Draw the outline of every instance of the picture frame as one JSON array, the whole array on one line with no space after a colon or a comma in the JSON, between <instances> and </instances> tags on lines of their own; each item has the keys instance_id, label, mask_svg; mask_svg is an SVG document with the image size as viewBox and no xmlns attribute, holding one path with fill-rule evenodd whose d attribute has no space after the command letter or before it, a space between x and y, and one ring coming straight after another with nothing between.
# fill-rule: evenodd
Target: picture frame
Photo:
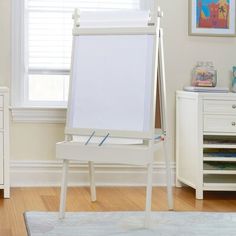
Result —
<instances>
[{"instance_id":1,"label":"picture frame","mask_svg":"<svg viewBox=\"0 0 236 236\"><path fill-rule=\"evenodd\" d=\"M189 35L204 36L221 36L236 37L236 0L189 0Z\"/></svg>"}]
</instances>

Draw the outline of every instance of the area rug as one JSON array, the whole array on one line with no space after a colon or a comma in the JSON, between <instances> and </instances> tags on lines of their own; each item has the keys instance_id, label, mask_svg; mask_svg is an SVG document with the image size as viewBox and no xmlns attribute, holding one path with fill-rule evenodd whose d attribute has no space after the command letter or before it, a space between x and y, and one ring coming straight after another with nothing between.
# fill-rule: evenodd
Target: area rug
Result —
<instances>
[{"instance_id":1,"label":"area rug","mask_svg":"<svg viewBox=\"0 0 236 236\"><path fill-rule=\"evenodd\" d=\"M27 230L29 236L114 236L194 236L236 236L236 213L217 213L195 212L152 212L151 217L151 223L149 230L143 227L144 212L95 212L67 213L65 219L61 220L58 219L58 213L52 212L27 212L24 214Z\"/></svg>"}]
</instances>

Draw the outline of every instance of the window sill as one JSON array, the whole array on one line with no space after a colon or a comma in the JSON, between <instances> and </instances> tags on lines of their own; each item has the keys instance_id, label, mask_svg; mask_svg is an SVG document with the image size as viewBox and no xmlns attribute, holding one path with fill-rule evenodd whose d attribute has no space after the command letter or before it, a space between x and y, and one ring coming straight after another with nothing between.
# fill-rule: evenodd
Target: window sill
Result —
<instances>
[{"instance_id":1,"label":"window sill","mask_svg":"<svg viewBox=\"0 0 236 236\"><path fill-rule=\"evenodd\" d=\"M27 123L25 122L34 123L65 123L66 119L66 108L60 107L47 107L49 108L41 107L12 107L10 108L12 115L12 120L15 122L20 122Z\"/></svg>"}]
</instances>

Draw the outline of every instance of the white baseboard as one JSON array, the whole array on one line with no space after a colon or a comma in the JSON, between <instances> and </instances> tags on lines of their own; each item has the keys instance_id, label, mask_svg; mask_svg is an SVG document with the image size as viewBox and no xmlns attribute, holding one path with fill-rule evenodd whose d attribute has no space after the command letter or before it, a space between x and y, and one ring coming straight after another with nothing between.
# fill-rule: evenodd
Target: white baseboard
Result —
<instances>
[{"instance_id":1,"label":"white baseboard","mask_svg":"<svg viewBox=\"0 0 236 236\"><path fill-rule=\"evenodd\" d=\"M25 187L34 186L38 187L43 186L60 186L62 167L62 161L11 161L10 170L11 179L10 180L12 187ZM146 171L144 167L131 166L123 165L119 165L97 164L95 166L96 186L144 186L146 181ZM88 173L88 169L87 164L74 162L71 162L70 165L69 178L69 182L68 180L70 186L85 186L89 185ZM166 181L165 166L164 162L155 162L154 167L153 184L156 186L166 186ZM172 173L172 181L174 185L175 171L175 165L174 161L171 165Z\"/></svg>"}]
</instances>

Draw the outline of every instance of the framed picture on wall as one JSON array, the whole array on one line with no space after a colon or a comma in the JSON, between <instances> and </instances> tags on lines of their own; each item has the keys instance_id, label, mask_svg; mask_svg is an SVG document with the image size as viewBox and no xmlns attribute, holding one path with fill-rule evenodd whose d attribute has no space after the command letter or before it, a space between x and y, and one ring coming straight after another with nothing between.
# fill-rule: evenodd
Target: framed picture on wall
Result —
<instances>
[{"instance_id":1,"label":"framed picture on wall","mask_svg":"<svg viewBox=\"0 0 236 236\"><path fill-rule=\"evenodd\" d=\"M236 36L236 9L235 4L236 0L189 0L189 35L214 36Z\"/></svg>"}]
</instances>

